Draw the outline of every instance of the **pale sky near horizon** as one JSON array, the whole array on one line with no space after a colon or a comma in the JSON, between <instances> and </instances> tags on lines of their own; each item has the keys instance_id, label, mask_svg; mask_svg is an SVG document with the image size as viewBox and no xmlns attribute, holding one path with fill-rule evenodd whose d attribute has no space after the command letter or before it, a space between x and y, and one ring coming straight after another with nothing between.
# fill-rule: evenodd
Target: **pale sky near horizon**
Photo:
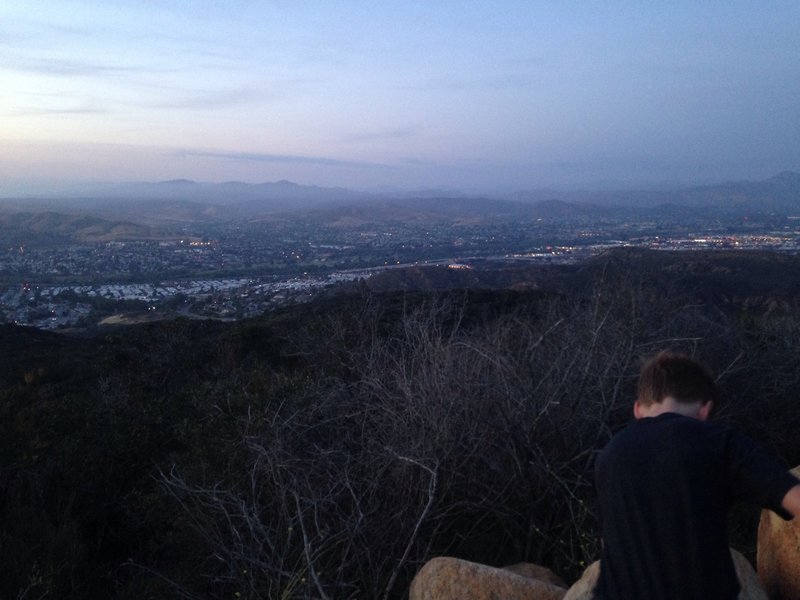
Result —
<instances>
[{"instance_id":1,"label":"pale sky near horizon","mask_svg":"<svg viewBox=\"0 0 800 600\"><path fill-rule=\"evenodd\" d=\"M315 185L429 187L471 189L648 185L666 182L691 183L766 178L782 170L800 170L800 1L549 2L537 1L356 1L2 0L0 10L0 189L79 181L153 181L171 179L262 182L283 179Z\"/></svg>"}]
</instances>

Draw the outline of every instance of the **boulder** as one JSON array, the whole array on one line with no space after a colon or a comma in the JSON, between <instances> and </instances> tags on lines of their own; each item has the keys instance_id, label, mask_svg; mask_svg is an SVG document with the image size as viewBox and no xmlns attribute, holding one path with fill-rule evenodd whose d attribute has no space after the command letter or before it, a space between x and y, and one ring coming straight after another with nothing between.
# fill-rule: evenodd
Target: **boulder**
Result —
<instances>
[{"instance_id":1,"label":"boulder","mask_svg":"<svg viewBox=\"0 0 800 600\"><path fill-rule=\"evenodd\" d=\"M797 600L800 596L800 519L795 518L791 521L785 521L772 511L764 510L761 515L758 531L757 554L757 567L758 575L771 600ZM800 478L800 466L791 471Z\"/></svg>"},{"instance_id":2,"label":"boulder","mask_svg":"<svg viewBox=\"0 0 800 600\"><path fill-rule=\"evenodd\" d=\"M759 580L755 570L748 560L741 554L737 551L731 549L731 553L736 571L741 587L738 600L769 600L767 593Z\"/></svg>"},{"instance_id":3,"label":"boulder","mask_svg":"<svg viewBox=\"0 0 800 600\"><path fill-rule=\"evenodd\" d=\"M600 568L600 561L595 561L585 569L580 579L571 586L565 595L563 600L591 600L593 591L596 585L599 576Z\"/></svg>"},{"instance_id":4,"label":"boulder","mask_svg":"<svg viewBox=\"0 0 800 600\"><path fill-rule=\"evenodd\" d=\"M532 563L519 563L504 567L503 569L522 576L532 578L559 586L565 589L569 587L562 579L551 570L545 567Z\"/></svg>"},{"instance_id":5,"label":"boulder","mask_svg":"<svg viewBox=\"0 0 800 600\"><path fill-rule=\"evenodd\" d=\"M537 578L524 575L518 572L537 573L550 578L552 574L549 570L539 571L540 568L513 566L514 570L498 568L449 557L437 557L425 564L412 581L409 592L409 600L561 600L567 590L563 587Z\"/></svg>"},{"instance_id":6,"label":"boulder","mask_svg":"<svg viewBox=\"0 0 800 600\"><path fill-rule=\"evenodd\" d=\"M760 583L755 571L748 561L737 551L731 549L732 557L741 588L738 600L768 600L767 595ZM582 576L566 593L563 600L591 600L593 591L598 579L600 571L600 562L596 561L587 567Z\"/></svg>"},{"instance_id":7,"label":"boulder","mask_svg":"<svg viewBox=\"0 0 800 600\"><path fill-rule=\"evenodd\" d=\"M580 578L569 588L564 596L564 600L591 600L595 585L597 585L597 578L600 577L600 561L596 560L586 568Z\"/></svg>"}]
</instances>

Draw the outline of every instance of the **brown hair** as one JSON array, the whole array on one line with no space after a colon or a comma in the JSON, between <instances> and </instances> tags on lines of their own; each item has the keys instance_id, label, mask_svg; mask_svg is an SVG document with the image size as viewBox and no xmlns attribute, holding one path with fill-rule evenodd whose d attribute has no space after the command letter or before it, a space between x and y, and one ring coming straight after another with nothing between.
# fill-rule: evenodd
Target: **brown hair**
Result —
<instances>
[{"instance_id":1,"label":"brown hair","mask_svg":"<svg viewBox=\"0 0 800 600\"><path fill-rule=\"evenodd\" d=\"M667 397L671 397L681 404L704 403L719 400L720 392L710 371L703 365L686 355L666 351L662 351L647 361L642 367L638 383L638 401L645 406L661 402Z\"/></svg>"}]
</instances>

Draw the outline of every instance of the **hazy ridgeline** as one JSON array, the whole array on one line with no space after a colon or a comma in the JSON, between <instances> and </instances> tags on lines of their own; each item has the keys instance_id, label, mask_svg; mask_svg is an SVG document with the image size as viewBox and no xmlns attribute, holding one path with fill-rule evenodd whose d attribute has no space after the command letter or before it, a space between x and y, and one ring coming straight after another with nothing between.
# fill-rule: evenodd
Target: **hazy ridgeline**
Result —
<instances>
[{"instance_id":1,"label":"hazy ridgeline","mask_svg":"<svg viewBox=\"0 0 800 600\"><path fill-rule=\"evenodd\" d=\"M678 268L655 275L648 261L632 256L595 263L587 282L570 293L489 291L437 294L362 293L283 310L260 319L227 324L181 320L126 329L102 337L72 338L9 327L2 329L3 364L0 368L1 536L2 598L154 597L219 598L402 598L415 571L430 557L445 554L496 565L533 560L571 578L599 554L592 474L594 455L630 417L639 359L667 347L692 353L715 369L727 398L717 414L762 441L791 464L799 463L797 391L800 374L800 317L786 281L775 281L776 289L742 290L736 303L722 302L710 275L703 288ZM752 553L755 514L743 512L733 522L737 547ZM766 257L752 268L767 270L778 257Z\"/></svg>"}]
</instances>

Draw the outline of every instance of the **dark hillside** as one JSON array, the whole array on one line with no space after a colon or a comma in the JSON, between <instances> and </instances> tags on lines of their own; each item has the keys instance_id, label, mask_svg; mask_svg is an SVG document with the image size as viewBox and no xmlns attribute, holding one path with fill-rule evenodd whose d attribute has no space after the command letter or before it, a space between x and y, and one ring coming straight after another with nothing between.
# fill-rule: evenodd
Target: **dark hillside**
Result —
<instances>
[{"instance_id":1,"label":"dark hillside","mask_svg":"<svg viewBox=\"0 0 800 600\"><path fill-rule=\"evenodd\" d=\"M68 387L80 381L94 376L98 357L98 349L96 343L90 340L10 325L0 325L0 356L4 357L0 362L0 389L27 381L46 379L53 385L62 385Z\"/></svg>"},{"instance_id":2,"label":"dark hillside","mask_svg":"<svg viewBox=\"0 0 800 600\"><path fill-rule=\"evenodd\" d=\"M680 293L691 296L716 308L735 311L750 307L765 309L779 302L786 306L800 307L800 256L756 251L738 252L724 251L664 252L632 248L624 248L610 251L588 263L583 269L577 280L591 281L600 273L610 269L627 273L632 277L640 279L642 284L655 287L662 286L665 292Z\"/></svg>"},{"instance_id":3,"label":"dark hillside","mask_svg":"<svg viewBox=\"0 0 800 600\"><path fill-rule=\"evenodd\" d=\"M381 272L369 279L366 284L373 291L424 291L431 292L451 290L478 289L489 290L522 289L545 289L549 291L561 291L564 286L563 282L574 277L575 268L570 266L537 266L533 265L511 266L507 264L489 263L475 263L472 268L454 268L443 265L392 269Z\"/></svg>"},{"instance_id":4,"label":"dark hillside","mask_svg":"<svg viewBox=\"0 0 800 600\"><path fill-rule=\"evenodd\" d=\"M0 561L4 566L0 597L36 596L129 598L156 597L403 597L413 573L431 556L446 554L490 564L532 561L573 577L598 551L592 475L595 452L628 420L640 358L666 347L691 353L711 365L727 395L717 417L735 424L794 464L800 463L796 393L800 380L800 330L797 257L733 253L662 253L625 250L604 255L581 267L449 270L387 274L380 290L357 285L311 302L235 323L179 320L102 330L76 338L14 327L0 328ZM736 546L748 552L754 539L753 513L744 512L736 520Z\"/></svg>"},{"instance_id":5,"label":"dark hillside","mask_svg":"<svg viewBox=\"0 0 800 600\"><path fill-rule=\"evenodd\" d=\"M147 239L153 235L149 228L135 223L120 221L111 221L92 216L77 214L66 214L51 212L27 213L0 213L0 239L13 245L26 244L51 245L73 241L83 242L94 241L136 240Z\"/></svg>"},{"instance_id":6,"label":"dark hillside","mask_svg":"<svg viewBox=\"0 0 800 600\"><path fill-rule=\"evenodd\" d=\"M681 295L718 310L736 311L752 307L756 312L780 304L785 307L800 305L800 256L767 252L714 250L686 252L668 252L634 248L614 248L580 265L547 265L482 261L472 261L469 268L450 268L446 265L426 266L386 270L370 278L365 284L372 291L418 291L437 292L462 289L479 290L532 290L574 296L588 295L599 280L612 277L623 278L638 285L658 289L665 295Z\"/></svg>"}]
</instances>

